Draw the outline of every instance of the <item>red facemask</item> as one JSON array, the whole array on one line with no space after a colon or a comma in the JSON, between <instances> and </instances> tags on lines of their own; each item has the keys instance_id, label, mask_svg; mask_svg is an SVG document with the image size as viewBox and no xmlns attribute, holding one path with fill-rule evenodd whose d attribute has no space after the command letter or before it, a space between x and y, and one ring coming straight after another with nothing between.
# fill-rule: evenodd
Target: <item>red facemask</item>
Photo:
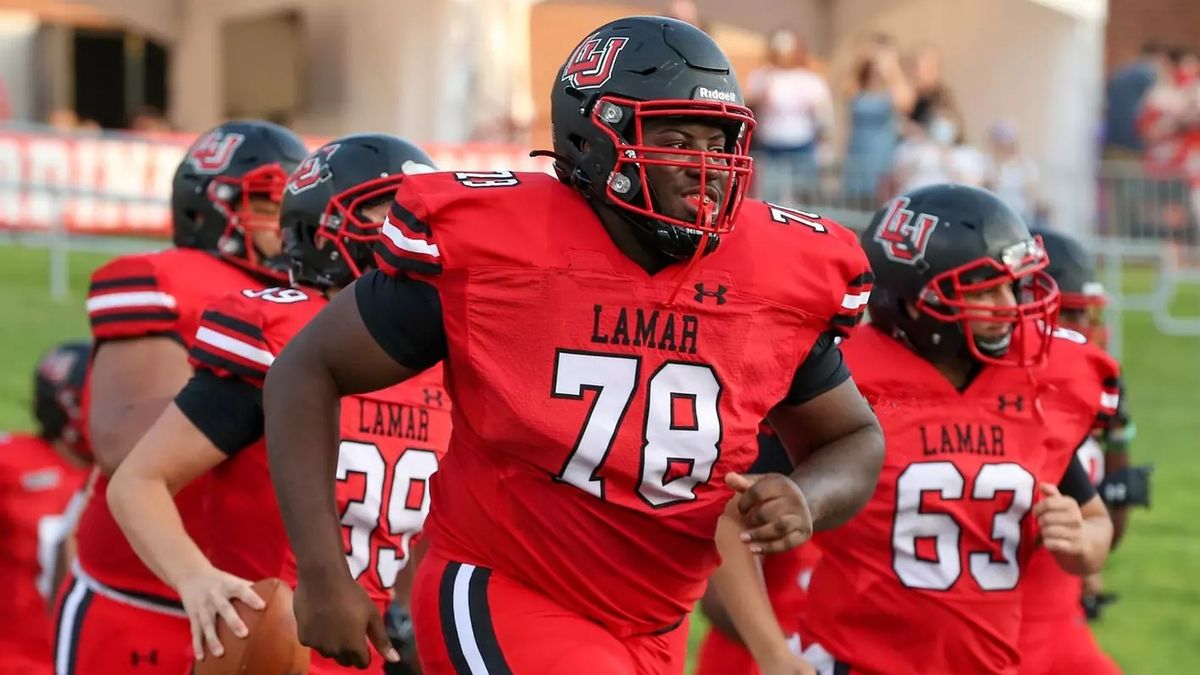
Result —
<instances>
[{"instance_id":1,"label":"red facemask","mask_svg":"<svg viewBox=\"0 0 1200 675\"><path fill-rule=\"evenodd\" d=\"M240 241L242 254L236 255L221 254L232 262L267 277L288 281L287 271L266 266L254 244L253 233L261 230L278 232L280 228L278 217L255 213L252 207L252 199L265 199L277 205L281 203L283 190L287 181L287 173L277 164L267 164L249 171L237 178L218 176L211 181L208 188L208 198L226 216L226 227L221 240Z\"/></svg>"},{"instance_id":2,"label":"red facemask","mask_svg":"<svg viewBox=\"0 0 1200 675\"><path fill-rule=\"evenodd\" d=\"M716 102L681 99L677 100L638 101L603 95L594 105L591 117L592 123L610 138L616 150L616 164L605 188L611 203L622 209L674 226L692 229L702 234L719 235L732 231L734 218L749 185L753 162L747 150L755 123L752 112L745 106ZM699 195L704 196L710 180L724 173L726 189L720 204L707 207L703 202L693 222L658 213L650 198L650 183L645 169L647 165L670 166L700 171ZM733 152L718 152L650 146L643 141L645 120L665 117L682 117L724 126L740 125L742 136L726 146L733 147ZM630 204L623 198L634 188L621 170L629 165L636 167L642 195L648 195L643 205ZM632 142L627 142L612 128L625 122L624 117L632 112Z\"/></svg>"},{"instance_id":3,"label":"red facemask","mask_svg":"<svg viewBox=\"0 0 1200 675\"><path fill-rule=\"evenodd\" d=\"M990 258L983 258L937 275L922 289L916 308L940 321L959 324L971 355L984 364L1027 367L1043 363L1048 355L1052 337L1051 330L1056 323L1060 305L1060 294L1056 283L1044 270L1049 262L1039 239L1011 246L1002 256L1003 262ZM979 344L979 339L970 325L975 322L1007 324L1012 327L1007 352L1002 356L989 355ZM968 301L964 296L996 289L1003 285L1013 285L1016 298L1015 304L1002 306Z\"/></svg>"}]
</instances>

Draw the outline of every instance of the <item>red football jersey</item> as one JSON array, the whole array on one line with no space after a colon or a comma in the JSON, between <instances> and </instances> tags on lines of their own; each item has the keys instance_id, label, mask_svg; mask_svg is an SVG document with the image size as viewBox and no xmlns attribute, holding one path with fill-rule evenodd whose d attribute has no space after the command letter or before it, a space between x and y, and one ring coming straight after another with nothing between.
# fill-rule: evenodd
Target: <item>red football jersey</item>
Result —
<instances>
[{"instance_id":1,"label":"red football jersey","mask_svg":"<svg viewBox=\"0 0 1200 675\"><path fill-rule=\"evenodd\" d=\"M865 257L852 233L818 216L757 202L744 202L735 229L684 278L683 263L649 275L616 247L593 210L576 192L546 174L433 173L407 177L384 226L378 258L384 271L430 281L439 291L447 343L446 382L455 404L451 449L432 485L434 497L427 528L432 546L447 558L498 570L620 636L655 631L680 621L698 598L718 561L713 538L717 519L731 494L721 476L746 469L756 457L758 423L786 395L792 376L822 332L851 329L861 312L870 279Z\"/></svg>"},{"instance_id":2,"label":"red football jersey","mask_svg":"<svg viewBox=\"0 0 1200 675\"><path fill-rule=\"evenodd\" d=\"M1022 575L1023 619L1022 630L1037 630L1039 623L1076 618L1080 621L1085 621L1085 614L1081 603L1082 579L1063 570L1048 550L1039 547L1033 554L1028 566ZM1094 436L1089 436L1075 453L1094 484L1098 485L1104 478L1105 457L1103 448Z\"/></svg>"},{"instance_id":3,"label":"red football jersey","mask_svg":"<svg viewBox=\"0 0 1200 675\"><path fill-rule=\"evenodd\" d=\"M439 365L389 389L344 398L340 404L341 436L337 467L337 503L342 522L347 562L353 575L384 610L397 574L407 562L411 540L421 531L430 501L427 485L447 447L450 435L450 400L442 388L441 369ZM287 541L270 478L265 443L260 439L214 469L208 490L207 521L220 530L206 549L215 566L253 580L278 575L295 586L296 566ZM260 386L274 357L327 302L322 293L294 288L272 288L237 292L216 301L204 314L190 354L193 365L226 377L236 377Z\"/></svg>"},{"instance_id":4,"label":"red football jersey","mask_svg":"<svg viewBox=\"0 0 1200 675\"><path fill-rule=\"evenodd\" d=\"M86 304L95 342L165 335L187 346L196 332L202 309L212 300L233 291L256 285L252 276L208 253L196 249L174 248L156 253L120 257L99 268L93 275ZM93 578L115 589L149 594L175 599L175 593L147 568L128 544L110 512L105 497L108 481L106 476L100 475L78 526L78 560L83 569ZM199 541L205 541L206 534L201 526L201 482L195 482L177 494L176 501L188 532ZM90 382L84 393L85 412L90 405Z\"/></svg>"},{"instance_id":5,"label":"red football jersey","mask_svg":"<svg viewBox=\"0 0 1200 675\"><path fill-rule=\"evenodd\" d=\"M42 568L50 563L52 551L41 551L40 538L54 528L74 493L83 485L87 472L70 466L54 450L50 443L38 437L0 433L0 541L4 542L0 550L0 673L47 674L54 672L50 638L52 631L45 599L38 590L40 576L51 572ZM42 581L43 589L52 592L47 578Z\"/></svg>"},{"instance_id":6,"label":"red football jersey","mask_svg":"<svg viewBox=\"0 0 1200 675\"><path fill-rule=\"evenodd\" d=\"M987 365L961 394L928 362L880 330L869 327L841 346L860 389L873 405L888 440L886 459L875 493L866 507L845 526L816 536L824 554L813 576L803 634L806 643L815 642L860 673L925 674L1015 673L1021 614L1020 578L1037 541L1036 522L1029 510L1039 500L1038 483L1059 484L1074 450L1102 416L1116 411L1116 364L1099 349L1056 338L1049 364L1033 370Z\"/></svg>"}]
</instances>

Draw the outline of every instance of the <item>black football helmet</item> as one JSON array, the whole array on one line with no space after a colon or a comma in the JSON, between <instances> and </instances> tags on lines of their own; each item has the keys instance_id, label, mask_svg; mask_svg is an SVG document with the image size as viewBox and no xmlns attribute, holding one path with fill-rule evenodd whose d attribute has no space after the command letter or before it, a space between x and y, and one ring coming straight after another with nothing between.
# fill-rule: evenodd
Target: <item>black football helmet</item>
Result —
<instances>
[{"instance_id":1,"label":"black football helmet","mask_svg":"<svg viewBox=\"0 0 1200 675\"><path fill-rule=\"evenodd\" d=\"M1060 325L1080 333L1103 348L1107 342L1107 330L1101 313L1109 300L1104 286L1097 280L1093 256L1079 241L1063 233L1044 229L1034 230L1034 234L1041 237L1049 259L1046 273L1053 277L1059 287L1061 299Z\"/></svg>"},{"instance_id":2,"label":"black football helmet","mask_svg":"<svg viewBox=\"0 0 1200 675\"><path fill-rule=\"evenodd\" d=\"M422 150L399 137L383 134L361 134L346 136L329 142L307 156L289 178L284 190L280 221L284 237L284 249L291 262L292 282L325 288L345 286L374 266L372 247L381 230L383 218L371 219L364 214L364 209L384 203L390 204L403 175L435 171L433 160Z\"/></svg>"},{"instance_id":3,"label":"black football helmet","mask_svg":"<svg viewBox=\"0 0 1200 675\"><path fill-rule=\"evenodd\" d=\"M85 342L68 342L50 349L39 360L35 370L34 385L34 416L38 424L40 436L49 441L62 440L75 454L87 454L83 446L85 442L82 427L82 395L90 354L90 345Z\"/></svg>"},{"instance_id":4,"label":"black football helmet","mask_svg":"<svg viewBox=\"0 0 1200 675\"><path fill-rule=\"evenodd\" d=\"M1036 365L1046 359L1059 306L1059 292L1052 278L1045 272L1047 257L1041 242L1032 235L1020 216L990 191L962 185L943 184L922 188L899 196L877 212L861 238L876 279L867 305L873 323L903 339L926 358L965 353L983 363L1026 366ZM972 302L965 295L989 290L1003 284L1014 284L1015 305L1004 307ZM1004 337L987 341L975 335L968 323L1007 323L1013 326Z\"/></svg>"},{"instance_id":5,"label":"black football helmet","mask_svg":"<svg viewBox=\"0 0 1200 675\"><path fill-rule=\"evenodd\" d=\"M555 77L551 98L552 132L556 174L599 208L613 208L635 226L633 230L663 254L676 259L691 258L706 238L705 253L715 249L720 235L729 231L753 173L748 149L754 123L752 112L744 105L740 86L728 58L707 34L686 22L658 16L633 16L613 21L597 29L574 49ZM664 215L656 206L654 191L645 169L648 164L700 169L700 195L704 195L708 171L726 173L726 193L719 203L703 202L693 222ZM726 131L724 152L661 148L644 144L643 127L647 120L666 117L685 118L712 124Z\"/></svg>"},{"instance_id":6,"label":"black football helmet","mask_svg":"<svg viewBox=\"0 0 1200 675\"><path fill-rule=\"evenodd\" d=\"M308 152L305 144L295 133L279 125L259 120L227 122L202 135L189 149L174 175L172 193L173 239L176 246L212 250L231 262L269 279L287 280L287 256L266 256L254 246L252 234L257 229L277 230L279 226L275 215L256 214L251 207L251 198L263 198L279 203L286 179Z\"/></svg>"}]
</instances>

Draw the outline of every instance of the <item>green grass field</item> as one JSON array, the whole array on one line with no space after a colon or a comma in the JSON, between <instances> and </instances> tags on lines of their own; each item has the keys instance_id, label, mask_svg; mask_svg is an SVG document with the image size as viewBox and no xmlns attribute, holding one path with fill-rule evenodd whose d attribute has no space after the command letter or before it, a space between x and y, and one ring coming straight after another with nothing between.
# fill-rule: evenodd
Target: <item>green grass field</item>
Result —
<instances>
[{"instance_id":1,"label":"green grass field","mask_svg":"<svg viewBox=\"0 0 1200 675\"><path fill-rule=\"evenodd\" d=\"M1135 512L1125 541L1112 558L1106 576L1107 586L1121 597L1096 627L1100 641L1130 674L1200 673L1200 516L1200 434L1200 339L1166 337L1155 330L1148 315L1132 314L1126 317L1124 362L1131 410L1137 422L1138 434L1134 444L1135 462L1155 462L1153 508ZM71 255L71 295L61 303L50 300L46 250L0 245L0 310L5 318L0 324L0 348L4 359L0 374L0 429L28 429L32 368L41 350L57 340L88 335L83 303L88 275L106 256L77 253ZM1176 301L1177 312L1200 317L1200 289L1188 288ZM1148 270L1131 270L1128 289L1145 290L1153 281ZM704 627L696 621L693 638L697 639Z\"/></svg>"}]
</instances>

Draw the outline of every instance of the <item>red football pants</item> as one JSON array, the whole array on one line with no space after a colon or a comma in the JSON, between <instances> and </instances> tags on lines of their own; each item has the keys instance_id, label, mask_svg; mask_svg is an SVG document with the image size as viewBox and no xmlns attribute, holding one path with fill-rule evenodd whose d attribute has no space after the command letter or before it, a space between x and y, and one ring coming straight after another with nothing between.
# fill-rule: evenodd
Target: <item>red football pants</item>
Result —
<instances>
[{"instance_id":1,"label":"red football pants","mask_svg":"<svg viewBox=\"0 0 1200 675\"><path fill-rule=\"evenodd\" d=\"M711 628L706 636L700 651L695 675L758 675L760 671L746 647L715 628Z\"/></svg>"},{"instance_id":2,"label":"red football pants","mask_svg":"<svg viewBox=\"0 0 1200 675\"><path fill-rule=\"evenodd\" d=\"M547 597L490 569L447 560L431 550L417 568L412 603L415 637L425 675L681 675L684 667L688 629L687 622L663 634L618 638L593 621L561 607Z\"/></svg>"},{"instance_id":3,"label":"red football pants","mask_svg":"<svg viewBox=\"0 0 1200 675\"><path fill-rule=\"evenodd\" d=\"M1019 675L1120 675L1121 671L1114 661L1102 651L1087 625L1085 618L1081 612L1079 615L1053 620L1027 619L1022 628L1019 645L1020 655Z\"/></svg>"},{"instance_id":4,"label":"red football pants","mask_svg":"<svg viewBox=\"0 0 1200 675\"><path fill-rule=\"evenodd\" d=\"M81 580L72 574L67 576L60 589L56 605L54 646L55 672L61 675L182 675L189 672L192 657L189 621L179 608L168 601L130 596L131 601L142 606L120 601L118 593ZM151 609L156 603L162 603L162 612Z\"/></svg>"}]
</instances>

